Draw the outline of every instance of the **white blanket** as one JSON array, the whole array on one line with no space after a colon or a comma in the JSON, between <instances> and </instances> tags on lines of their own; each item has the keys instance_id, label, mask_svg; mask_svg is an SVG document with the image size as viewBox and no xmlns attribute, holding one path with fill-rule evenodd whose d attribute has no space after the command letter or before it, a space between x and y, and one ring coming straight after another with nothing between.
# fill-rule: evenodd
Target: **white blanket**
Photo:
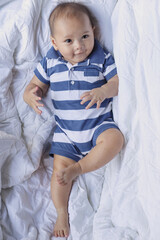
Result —
<instances>
[{"instance_id":1,"label":"white blanket","mask_svg":"<svg viewBox=\"0 0 160 240\"><path fill-rule=\"evenodd\" d=\"M119 0L116 4L116 0L80 0L92 9L99 20L102 34L101 41L114 54L117 66L120 81L119 86L119 95L114 102L114 110L115 118L126 139L126 143L122 152L111 162L107 166L96 171L79 177L74 183L69 202L70 224L71 230L68 240L159 240L160 232L159 224L160 220L159 208L160 196L160 172L159 149L160 128L158 116L158 109L160 101L159 90L160 69L158 65L160 58L159 42L160 35L159 26L160 4L158 0ZM23 94L25 87L32 78L34 68L50 47L48 20L49 14L59 1L49 0L0 0L0 158L1 220L0 239L9 240L46 240L51 239L54 225L56 218L56 213L50 195L50 180L52 171L53 159L48 156L50 144L50 137L53 132L55 122L49 95L44 100L45 107L42 116L38 116L23 102Z\"/></svg>"}]
</instances>

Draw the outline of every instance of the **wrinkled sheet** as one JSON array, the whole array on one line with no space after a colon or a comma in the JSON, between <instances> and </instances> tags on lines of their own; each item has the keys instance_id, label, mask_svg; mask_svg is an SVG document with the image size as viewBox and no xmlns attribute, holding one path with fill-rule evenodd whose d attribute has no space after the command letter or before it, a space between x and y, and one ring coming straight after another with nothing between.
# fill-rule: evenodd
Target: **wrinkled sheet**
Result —
<instances>
[{"instance_id":1,"label":"wrinkled sheet","mask_svg":"<svg viewBox=\"0 0 160 240\"><path fill-rule=\"evenodd\" d=\"M115 98L113 107L115 119L123 133L126 141L124 148L120 154L106 166L94 172L82 175L74 182L69 202L70 224L70 233L69 240L159 240L160 232L159 228L160 218L159 212L160 192L159 184L160 180L159 145L160 129L158 114L160 100L159 95L159 83L160 71L158 66L160 58L159 45L160 40L159 27L160 4L158 0L119 0L116 4L116 0L82 0L82 2L92 9L99 21L102 34L101 39L102 44L114 53L120 81L119 86L119 96ZM36 115L23 101L23 94L25 87L32 78L34 68L50 47L50 36L48 24L48 18L51 11L56 5L58 1L48 0L0 0L0 161L1 219L0 239L9 240L44 240L53 239L52 234L56 218L56 212L50 196L50 182L54 160L48 156L50 145L55 123L49 93L44 100L45 107L41 116Z\"/></svg>"}]
</instances>

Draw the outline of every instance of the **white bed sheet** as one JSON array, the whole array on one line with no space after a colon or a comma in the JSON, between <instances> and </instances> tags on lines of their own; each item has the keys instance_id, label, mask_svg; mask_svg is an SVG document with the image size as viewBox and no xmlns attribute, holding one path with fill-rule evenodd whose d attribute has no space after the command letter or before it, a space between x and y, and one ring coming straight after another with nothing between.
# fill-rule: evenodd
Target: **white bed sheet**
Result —
<instances>
[{"instance_id":1,"label":"white bed sheet","mask_svg":"<svg viewBox=\"0 0 160 240\"><path fill-rule=\"evenodd\" d=\"M96 171L79 177L74 183L69 202L70 222L71 230L68 240L159 240L160 232L159 228L160 218L159 214L160 190L159 185L160 181L159 144L160 130L158 114L160 88L159 83L160 71L158 66L160 57L159 46L160 39L159 28L160 3L156 0L119 0L116 4L116 0L82 0L82 2L91 8L99 20L102 33L101 41L115 56L120 81L119 88L119 95L114 102L114 110L115 118L126 139L126 144L122 152L111 162L107 166ZM48 155L50 144L50 135L55 125L49 94L44 100L45 106L42 116L37 116L23 101L23 91L33 75L33 71L38 62L50 47L48 20L49 14L58 1L48 0L19 0L1 1L0 6L0 146L0 156L1 176L0 180L1 194L1 220L0 239L9 240L46 240L51 239L56 216L55 209L51 200L50 191L50 183L53 161Z\"/></svg>"}]
</instances>

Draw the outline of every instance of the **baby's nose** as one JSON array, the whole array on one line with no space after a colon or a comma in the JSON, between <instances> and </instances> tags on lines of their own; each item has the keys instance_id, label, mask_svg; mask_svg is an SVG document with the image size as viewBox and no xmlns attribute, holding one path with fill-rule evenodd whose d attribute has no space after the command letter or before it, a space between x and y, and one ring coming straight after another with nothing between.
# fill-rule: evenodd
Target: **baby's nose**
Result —
<instances>
[{"instance_id":1,"label":"baby's nose","mask_svg":"<svg viewBox=\"0 0 160 240\"><path fill-rule=\"evenodd\" d=\"M80 41L76 41L75 44L75 48L79 50L83 49L83 47L84 47L82 42Z\"/></svg>"}]
</instances>

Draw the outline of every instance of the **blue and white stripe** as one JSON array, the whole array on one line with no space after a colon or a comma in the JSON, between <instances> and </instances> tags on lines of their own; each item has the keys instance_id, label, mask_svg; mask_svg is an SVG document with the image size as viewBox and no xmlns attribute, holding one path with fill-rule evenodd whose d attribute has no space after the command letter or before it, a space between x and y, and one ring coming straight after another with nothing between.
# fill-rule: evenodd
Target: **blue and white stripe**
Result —
<instances>
[{"instance_id":1,"label":"blue and white stripe","mask_svg":"<svg viewBox=\"0 0 160 240\"><path fill-rule=\"evenodd\" d=\"M99 109L96 108L96 104L86 111L85 107L88 103L81 105L80 96L85 92L95 88L100 87L104 84L117 73L113 57L106 50L105 52L96 40L94 50L87 60L79 63L74 66L64 60L59 52L55 51L53 47L49 50L47 54L38 65L35 71L36 76L44 83L50 84L51 94L57 126L56 130L54 134L51 152L69 157L75 160L79 159L81 154L84 155L94 146L96 139L101 132L109 128L116 127L112 117L112 99L106 99L101 105Z\"/></svg>"}]
</instances>

